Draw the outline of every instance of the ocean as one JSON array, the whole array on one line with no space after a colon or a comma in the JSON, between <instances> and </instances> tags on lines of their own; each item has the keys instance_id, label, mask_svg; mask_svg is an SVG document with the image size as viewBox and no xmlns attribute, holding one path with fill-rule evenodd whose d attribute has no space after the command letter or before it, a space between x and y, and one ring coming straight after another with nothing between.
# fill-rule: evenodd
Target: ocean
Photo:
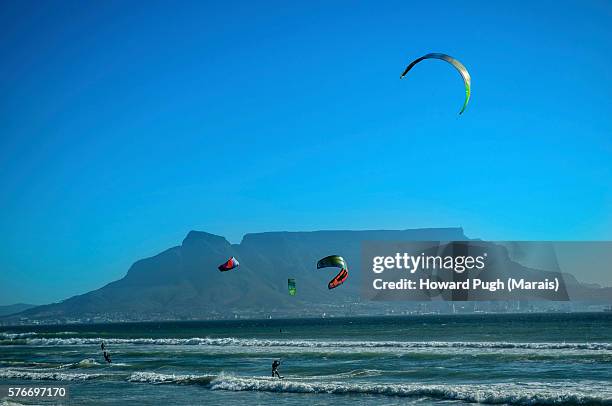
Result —
<instances>
[{"instance_id":1,"label":"ocean","mask_svg":"<svg viewBox=\"0 0 612 406\"><path fill-rule=\"evenodd\" d=\"M552 314L506 314L428 315L399 317L187 322L166 322L50 326L0 328L0 385L67 385L71 396L66 404L85 405L164 404L197 405L275 404L286 405L327 405L466 404L561 405L612 404L612 313ZM271 363L280 358L282 380L271 378ZM5 400L2 405L45 404L44 400ZM100 349L103 340L112 358L110 365L105 362Z\"/></svg>"}]
</instances>

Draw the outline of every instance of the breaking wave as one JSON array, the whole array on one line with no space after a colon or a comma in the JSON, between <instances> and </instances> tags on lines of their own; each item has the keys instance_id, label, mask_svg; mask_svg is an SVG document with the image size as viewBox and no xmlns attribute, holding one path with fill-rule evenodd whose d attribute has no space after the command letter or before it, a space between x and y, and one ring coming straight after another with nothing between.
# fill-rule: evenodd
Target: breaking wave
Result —
<instances>
[{"instance_id":1,"label":"breaking wave","mask_svg":"<svg viewBox=\"0 0 612 406\"><path fill-rule=\"evenodd\" d=\"M0 372L0 378L5 379L41 380L70 381L80 381L94 379L101 377L101 374L70 373L58 372L46 372L25 371L9 369L2 369Z\"/></svg>"},{"instance_id":2,"label":"breaking wave","mask_svg":"<svg viewBox=\"0 0 612 406\"><path fill-rule=\"evenodd\" d=\"M77 332L65 331L59 332L48 332L44 333L30 332L17 333L3 332L0 333L0 340L6 339L10 339L29 338L40 336L55 336L70 335L74 335L78 334Z\"/></svg>"},{"instance_id":3,"label":"breaking wave","mask_svg":"<svg viewBox=\"0 0 612 406\"><path fill-rule=\"evenodd\" d=\"M209 385L216 377L212 375L187 375L165 374L150 372L137 372L130 375L128 381L133 382L159 384L198 384Z\"/></svg>"},{"instance_id":4,"label":"breaking wave","mask_svg":"<svg viewBox=\"0 0 612 406\"><path fill-rule=\"evenodd\" d=\"M429 385L407 384L382 384L327 382L308 382L292 380L280 380L270 378L202 375L173 375L150 372L139 372L131 375L127 380L133 382L157 384L197 384L206 386L209 390L242 391L317 394L348 394L375 395L399 397L425 397L430 399L485 403L490 404L539 405L612 405L612 394L604 388L592 394L581 392L578 386L572 389L549 386L541 384L536 385L504 384L478 385Z\"/></svg>"},{"instance_id":5,"label":"breaking wave","mask_svg":"<svg viewBox=\"0 0 612 406\"><path fill-rule=\"evenodd\" d=\"M61 365L59 368L62 369L66 369L66 368L70 369L75 368L90 368L95 367L101 365L94 359L88 358L82 360L78 362Z\"/></svg>"},{"instance_id":6,"label":"breaking wave","mask_svg":"<svg viewBox=\"0 0 612 406\"><path fill-rule=\"evenodd\" d=\"M408 397L425 397L441 400L455 400L493 404L536 405L553 405L612 404L612 397L605 397L601 395L591 395L548 387L527 388L516 385L501 384L493 385L416 385L400 384L355 384L333 383L313 383L277 380L230 377L222 377L212 382L211 390L283 392L296 393L361 394Z\"/></svg>"},{"instance_id":7,"label":"breaking wave","mask_svg":"<svg viewBox=\"0 0 612 406\"><path fill-rule=\"evenodd\" d=\"M612 343L577 343L555 342L530 343L514 342L451 342L439 341L417 342L387 341L336 341L244 339L228 337L224 338L125 338L72 338L47 337L43 338L13 338L0 340L0 344L31 345L96 345L103 341L107 344L167 345L235 346L242 347L274 347L325 348L398 348L403 349L444 348L500 349L568 350L612 350Z\"/></svg>"}]
</instances>

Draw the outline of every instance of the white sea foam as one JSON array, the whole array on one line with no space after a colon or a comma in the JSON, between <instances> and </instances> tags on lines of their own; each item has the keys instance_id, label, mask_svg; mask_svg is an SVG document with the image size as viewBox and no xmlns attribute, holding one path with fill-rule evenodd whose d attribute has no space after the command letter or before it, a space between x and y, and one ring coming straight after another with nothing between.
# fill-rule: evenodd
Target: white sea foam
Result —
<instances>
[{"instance_id":1,"label":"white sea foam","mask_svg":"<svg viewBox=\"0 0 612 406\"><path fill-rule=\"evenodd\" d=\"M166 374L151 372L137 372L130 375L127 381L134 382L160 384L202 384L206 385L211 383L215 376L211 375L188 375Z\"/></svg>"},{"instance_id":2,"label":"white sea foam","mask_svg":"<svg viewBox=\"0 0 612 406\"><path fill-rule=\"evenodd\" d=\"M20 406L24 405L24 404L13 401L5 400L1 400L0 402L0 406Z\"/></svg>"},{"instance_id":3,"label":"white sea foam","mask_svg":"<svg viewBox=\"0 0 612 406\"><path fill-rule=\"evenodd\" d=\"M36 337L41 335L48 336L74 335L78 334L77 332L65 331L59 332L50 332L44 333L30 332L16 333L4 332L0 333L0 340L5 339L10 339L29 338Z\"/></svg>"},{"instance_id":4,"label":"white sea foam","mask_svg":"<svg viewBox=\"0 0 612 406\"><path fill-rule=\"evenodd\" d=\"M132 338L128 339L118 338L71 338L48 337L44 338L9 339L3 340L3 344L14 344L67 346L74 345L96 345L103 341L107 344L163 345L185 345L253 347L333 348L399 348L403 349L436 348L512 349L555 350L612 350L612 343L599 343L533 342L456 342L434 341L419 342L389 341L332 341L310 340L289 340L245 339L228 337L224 338L203 338L199 337L187 338Z\"/></svg>"},{"instance_id":5,"label":"white sea foam","mask_svg":"<svg viewBox=\"0 0 612 406\"><path fill-rule=\"evenodd\" d=\"M380 384L325 382L300 382L288 380L280 380L256 378L226 377L219 377L211 383L211 390L281 392L298 393L361 394L379 395L405 397L423 397L442 400L459 400L463 401L496 404L536 405L543 404L549 405L564 404L612 404L612 396L611 392L588 393L580 392L578 388L569 389L542 385L534 386L521 386L514 384L471 385L429 385L407 384Z\"/></svg>"},{"instance_id":6,"label":"white sea foam","mask_svg":"<svg viewBox=\"0 0 612 406\"><path fill-rule=\"evenodd\" d=\"M34 332L14 333L9 333L3 332L1 333L0 334L0 339L13 339L20 338L33 337L37 335L38 334Z\"/></svg>"},{"instance_id":7,"label":"white sea foam","mask_svg":"<svg viewBox=\"0 0 612 406\"><path fill-rule=\"evenodd\" d=\"M18 370L12 369L0 369L0 379L12 379L35 380L45 380L68 381L78 381L94 379L103 376L100 374L70 373L47 371L43 372Z\"/></svg>"},{"instance_id":8,"label":"white sea foam","mask_svg":"<svg viewBox=\"0 0 612 406\"><path fill-rule=\"evenodd\" d=\"M90 368L95 367L101 365L96 360L91 358L87 358L82 360L78 362L61 365L59 368Z\"/></svg>"},{"instance_id":9,"label":"white sea foam","mask_svg":"<svg viewBox=\"0 0 612 406\"><path fill-rule=\"evenodd\" d=\"M579 384L557 386L542 384L517 384L513 383L499 384L459 385L356 383L311 381L307 382L288 379L282 380L260 377L242 377L223 375L215 377L211 375L174 375L151 372L139 372L131 375L127 380L133 382L157 384L201 384L212 390L239 391L251 391L320 394L358 394L403 397L423 397L440 400L454 400L494 404L535 405L612 405L612 391L608 388L590 386L589 392L584 391Z\"/></svg>"}]
</instances>

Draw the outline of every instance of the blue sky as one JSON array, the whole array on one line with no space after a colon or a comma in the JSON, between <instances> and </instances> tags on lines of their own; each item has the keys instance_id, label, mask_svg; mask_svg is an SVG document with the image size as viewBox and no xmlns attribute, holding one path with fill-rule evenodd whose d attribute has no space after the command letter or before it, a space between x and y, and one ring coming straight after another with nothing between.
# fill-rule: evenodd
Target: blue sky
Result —
<instances>
[{"instance_id":1,"label":"blue sky","mask_svg":"<svg viewBox=\"0 0 612 406\"><path fill-rule=\"evenodd\" d=\"M612 44L612 4L606 1L522 2L312 2L24 2L2 2L0 21L0 304L18 302L46 303L90 290L123 276L132 262L178 244L190 229L206 230L238 243L245 233L278 230L364 229L462 226L468 236L501 240L612 240L612 75L610 71ZM472 100L463 116L456 115L463 101L463 87L456 71L442 61L423 61L401 82L399 76L408 61L429 52L446 52L464 62L472 76Z\"/></svg>"}]
</instances>

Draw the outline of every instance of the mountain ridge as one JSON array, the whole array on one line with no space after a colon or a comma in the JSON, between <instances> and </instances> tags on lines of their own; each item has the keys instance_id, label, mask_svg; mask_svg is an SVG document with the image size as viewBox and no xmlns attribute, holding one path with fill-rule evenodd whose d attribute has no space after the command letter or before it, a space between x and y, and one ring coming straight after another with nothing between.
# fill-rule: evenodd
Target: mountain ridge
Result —
<instances>
[{"instance_id":1,"label":"mountain ridge","mask_svg":"<svg viewBox=\"0 0 612 406\"><path fill-rule=\"evenodd\" d=\"M358 230L280 231L245 234L239 244L231 244L225 237L202 231L190 230L179 245L167 249L153 256L135 261L123 277L92 291L71 297L61 302L38 306L8 317L13 320L21 318L44 321L73 319L93 321L116 320L217 318L274 314L302 316L307 312L317 313L333 307L343 307L349 311L351 306L360 303L360 267L361 243L368 240L395 241L476 241L467 237L461 227L395 230ZM331 254L342 254L350 265L349 283L330 292L326 282L334 276L327 270L316 270L316 260ZM216 267L234 255L242 264L237 270L221 273ZM287 295L287 278L297 278L298 295L294 297ZM529 270L523 267L518 271L528 274Z\"/></svg>"}]
</instances>

